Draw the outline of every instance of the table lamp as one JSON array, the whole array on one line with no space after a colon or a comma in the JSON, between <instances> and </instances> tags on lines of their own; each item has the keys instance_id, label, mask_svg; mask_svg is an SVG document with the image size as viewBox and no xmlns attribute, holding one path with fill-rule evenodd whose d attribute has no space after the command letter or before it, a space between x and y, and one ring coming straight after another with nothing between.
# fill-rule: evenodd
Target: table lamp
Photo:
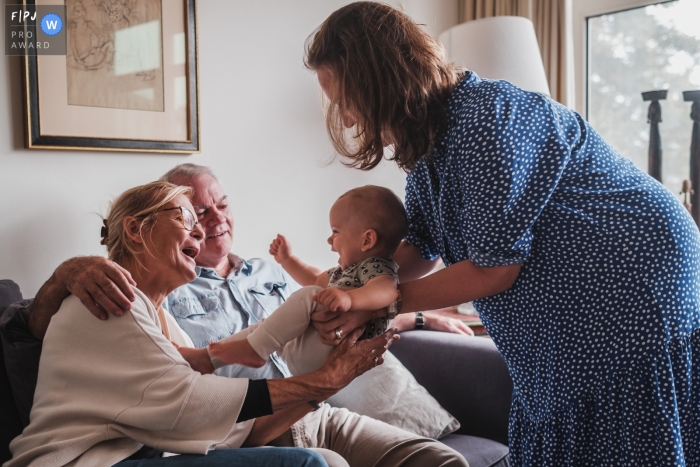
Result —
<instances>
[{"instance_id":1,"label":"table lamp","mask_svg":"<svg viewBox=\"0 0 700 467\"><path fill-rule=\"evenodd\" d=\"M504 79L525 90L537 92L550 96L549 87L533 24L528 18L513 16L498 16L465 22L447 30L440 35L439 39L445 47L448 58L457 64L476 72L481 78Z\"/></svg>"}]
</instances>

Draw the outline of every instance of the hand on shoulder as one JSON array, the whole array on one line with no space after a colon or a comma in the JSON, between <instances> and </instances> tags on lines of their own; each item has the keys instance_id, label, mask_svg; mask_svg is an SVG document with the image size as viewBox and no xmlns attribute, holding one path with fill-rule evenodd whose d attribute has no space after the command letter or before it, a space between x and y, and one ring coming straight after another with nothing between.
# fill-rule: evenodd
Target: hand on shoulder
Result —
<instances>
[{"instance_id":1,"label":"hand on shoulder","mask_svg":"<svg viewBox=\"0 0 700 467\"><path fill-rule=\"evenodd\" d=\"M55 272L56 276L69 292L79 298L85 307L96 317L103 320L108 319L109 315L120 316L131 309L131 304L136 297L132 288L137 285L128 271L121 266L103 257L95 256L83 256L69 259L60 265Z\"/></svg>"}]
</instances>

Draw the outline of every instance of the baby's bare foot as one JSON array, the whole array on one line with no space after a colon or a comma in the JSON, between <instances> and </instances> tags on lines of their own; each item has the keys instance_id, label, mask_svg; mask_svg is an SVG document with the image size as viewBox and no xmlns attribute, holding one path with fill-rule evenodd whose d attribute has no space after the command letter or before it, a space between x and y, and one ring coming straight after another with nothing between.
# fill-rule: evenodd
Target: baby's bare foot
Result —
<instances>
[{"instance_id":1,"label":"baby's bare foot","mask_svg":"<svg viewBox=\"0 0 700 467\"><path fill-rule=\"evenodd\" d=\"M232 364L239 364L255 368L261 368L267 361L262 359L255 351L246 339L224 342L214 342L209 344L209 353L220 360Z\"/></svg>"}]
</instances>

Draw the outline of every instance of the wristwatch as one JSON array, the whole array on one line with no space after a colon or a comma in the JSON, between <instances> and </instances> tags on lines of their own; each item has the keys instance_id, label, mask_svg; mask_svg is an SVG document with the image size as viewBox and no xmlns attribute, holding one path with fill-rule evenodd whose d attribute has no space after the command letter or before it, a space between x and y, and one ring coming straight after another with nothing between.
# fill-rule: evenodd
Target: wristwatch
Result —
<instances>
[{"instance_id":1,"label":"wristwatch","mask_svg":"<svg viewBox=\"0 0 700 467\"><path fill-rule=\"evenodd\" d=\"M424 317L423 312L417 312L416 314L415 327L416 330L421 330L425 329L425 321Z\"/></svg>"},{"instance_id":2,"label":"wristwatch","mask_svg":"<svg viewBox=\"0 0 700 467\"><path fill-rule=\"evenodd\" d=\"M401 291L397 289L397 298L393 303L388 306L387 311L387 319L390 320L394 319L401 311L402 304L402 300Z\"/></svg>"}]
</instances>

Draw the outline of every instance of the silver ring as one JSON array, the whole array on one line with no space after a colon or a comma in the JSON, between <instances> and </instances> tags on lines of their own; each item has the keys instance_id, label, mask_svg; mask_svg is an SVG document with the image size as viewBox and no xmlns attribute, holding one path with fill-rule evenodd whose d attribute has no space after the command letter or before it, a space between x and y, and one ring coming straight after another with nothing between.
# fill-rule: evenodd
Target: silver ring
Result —
<instances>
[{"instance_id":1,"label":"silver ring","mask_svg":"<svg viewBox=\"0 0 700 467\"><path fill-rule=\"evenodd\" d=\"M335 332L336 339L340 340L342 339L342 335L343 331L339 328L337 328L336 327Z\"/></svg>"},{"instance_id":2,"label":"silver ring","mask_svg":"<svg viewBox=\"0 0 700 467\"><path fill-rule=\"evenodd\" d=\"M378 359L378 357L374 357L373 362L374 360L374 366L375 368L378 364L379 357Z\"/></svg>"}]
</instances>

